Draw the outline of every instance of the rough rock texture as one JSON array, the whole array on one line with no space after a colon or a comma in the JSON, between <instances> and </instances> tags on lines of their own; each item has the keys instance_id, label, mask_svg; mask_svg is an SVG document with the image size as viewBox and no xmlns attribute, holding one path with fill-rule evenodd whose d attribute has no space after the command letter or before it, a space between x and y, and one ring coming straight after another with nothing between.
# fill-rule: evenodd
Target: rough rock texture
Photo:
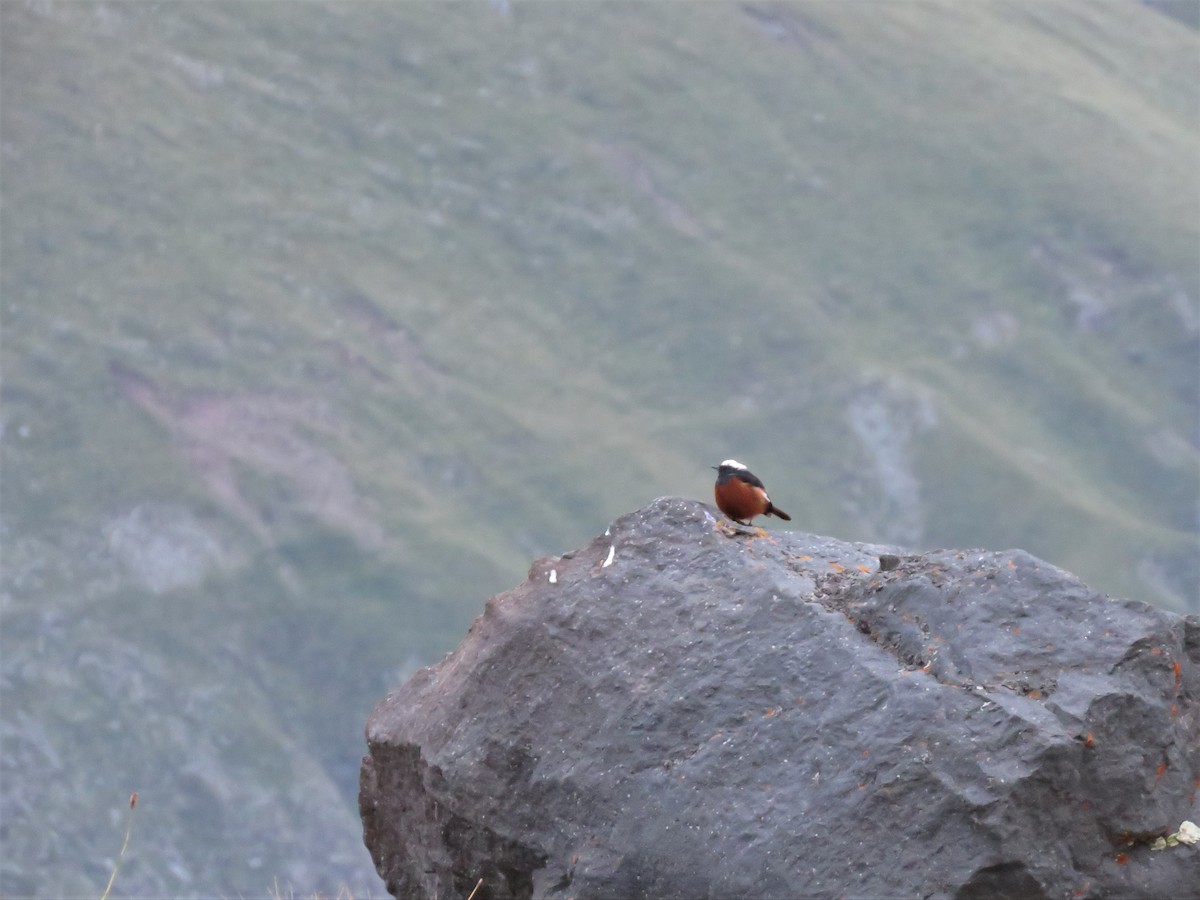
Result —
<instances>
[{"instance_id":1,"label":"rough rock texture","mask_svg":"<svg viewBox=\"0 0 1200 900\"><path fill-rule=\"evenodd\" d=\"M535 563L525 584L491 599L458 649L387 697L369 717L360 799L366 843L390 891L402 897L464 897L482 881L474 898L523 897L1195 897L1200 889L1200 849L1183 845L1154 852L1149 844L1200 813L1200 620L1096 594L1072 576L1023 552L939 551L917 555L798 533L729 534L698 501L663 499L623 518L584 549ZM900 556L883 572L879 555Z\"/></svg>"}]
</instances>

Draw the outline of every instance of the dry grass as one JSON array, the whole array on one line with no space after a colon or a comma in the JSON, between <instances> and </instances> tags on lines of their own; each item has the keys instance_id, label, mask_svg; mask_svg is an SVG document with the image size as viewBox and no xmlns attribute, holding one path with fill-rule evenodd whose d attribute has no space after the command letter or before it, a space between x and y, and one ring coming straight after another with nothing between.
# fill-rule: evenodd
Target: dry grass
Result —
<instances>
[{"instance_id":1,"label":"dry grass","mask_svg":"<svg viewBox=\"0 0 1200 900\"><path fill-rule=\"evenodd\" d=\"M132 830L133 818L133 812L136 807L139 794L135 791L130 796L127 828L123 843L107 885L100 900L107 900L114 884L126 851L129 845Z\"/></svg>"},{"instance_id":2,"label":"dry grass","mask_svg":"<svg viewBox=\"0 0 1200 900\"><path fill-rule=\"evenodd\" d=\"M332 897L318 892L302 895L301 900L356 900L348 886L342 885ZM281 888L276 878L273 884L271 896L273 900L297 900L294 890L289 886L285 889Z\"/></svg>"}]
</instances>

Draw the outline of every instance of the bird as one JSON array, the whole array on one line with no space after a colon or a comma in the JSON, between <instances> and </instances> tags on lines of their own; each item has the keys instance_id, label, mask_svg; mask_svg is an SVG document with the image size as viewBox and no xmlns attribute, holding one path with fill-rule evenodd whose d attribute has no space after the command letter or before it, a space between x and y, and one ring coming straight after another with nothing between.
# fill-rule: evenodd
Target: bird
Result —
<instances>
[{"instance_id":1,"label":"bird","mask_svg":"<svg viewBox=\"0 0 1200 900\"><path fill-rule=\"evenodd\" d=\"M741 524L749 525L751 519L758 515L775 516L789 522L791 517L772 503L761 480L748 470L746 466L734 459L726 459L718 466L712 466L718 472L714 493L717 506L730 519Z\"/></svg>"}]
</instances>

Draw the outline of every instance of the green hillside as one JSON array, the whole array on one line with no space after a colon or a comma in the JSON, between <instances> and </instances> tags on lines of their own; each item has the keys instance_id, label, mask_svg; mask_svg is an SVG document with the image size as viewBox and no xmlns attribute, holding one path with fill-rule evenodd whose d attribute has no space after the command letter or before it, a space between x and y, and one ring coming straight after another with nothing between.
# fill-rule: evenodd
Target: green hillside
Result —
<instances>
[{"instance_id":1,"label":"green hillside","mask_svg":"<svg viewBox=\"0 0 1200 900\"><path fill-rule=\"evenodd\" d=\"M119 882L131 895L258 895L277 883L303 891L382 893L359 839L354 797L363 718L386 689L455 645L488 596L521 580L533 557L570 550L659 494L710 497L712 464L733 455L761 474L796 529L912 547L1023 547L1112 594L1200 612L1200 45L1185 3L495 3L5 3L0 6L0 338L2 354L3 751L1 895L99 895L121 841L129 791L141 792L134 843Z\"/></svg>"}]
</instances>

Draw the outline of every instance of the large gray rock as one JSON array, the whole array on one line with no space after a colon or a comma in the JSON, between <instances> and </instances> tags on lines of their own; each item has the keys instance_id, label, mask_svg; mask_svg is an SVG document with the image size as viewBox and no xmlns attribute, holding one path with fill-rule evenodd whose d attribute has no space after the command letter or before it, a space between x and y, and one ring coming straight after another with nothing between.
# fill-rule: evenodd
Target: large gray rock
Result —
<instances>
[{"instance_id":1,"label":"large gray rock","mask_svg":"<svg viewBox=\"0 0 1200 900\"><path fill-rule=\"evenodd\" d=\"M941 551L917 555L798 533L729 534L698 501L662 499L622 519L582 550L535 563L525 584L491 599L459 648L388 696L369 718L360 799L366 843L390 891L402 897L464 897L482 881L474 897L900 897L1184 897L1200 893L1200 850L1189 845L1153 850L1150 843L1197 816L1200 766L1200 620L1096 594L1072 576L1023 552ZM892 570L880 571L879 555L899 554Z\"/></svg>"}]
</instances>

